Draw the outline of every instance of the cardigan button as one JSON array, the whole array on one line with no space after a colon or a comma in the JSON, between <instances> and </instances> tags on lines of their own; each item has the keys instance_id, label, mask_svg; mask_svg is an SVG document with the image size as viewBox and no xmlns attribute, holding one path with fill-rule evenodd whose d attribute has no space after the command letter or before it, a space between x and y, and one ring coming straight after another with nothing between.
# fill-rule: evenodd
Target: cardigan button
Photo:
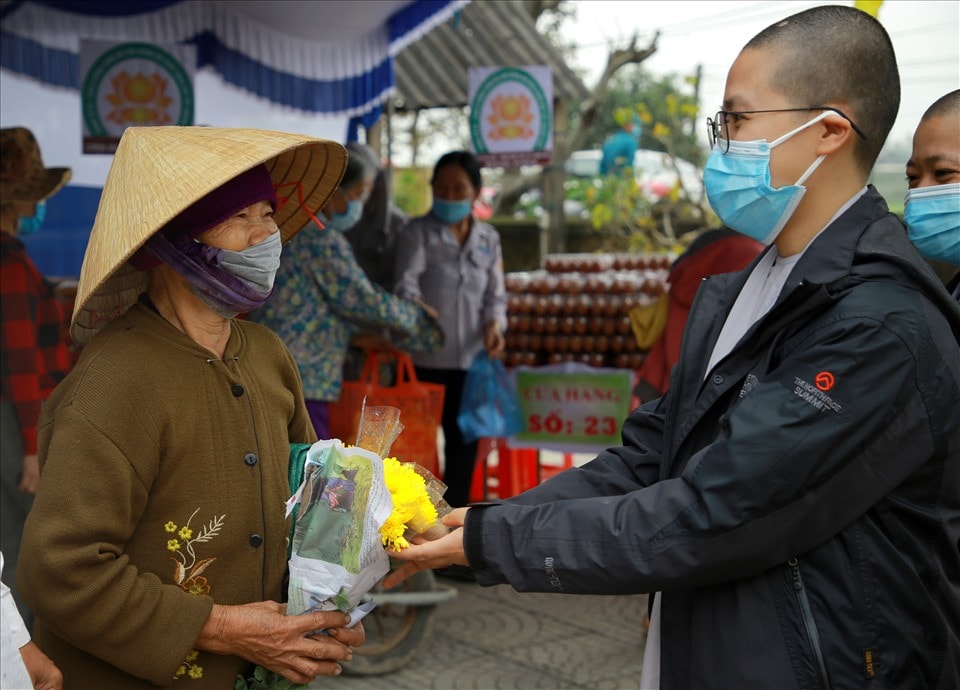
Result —
<instances>
[{"instance_id":1,"label":"cardigan button","mask_svg":"<svg viewBox=\"0 0 960 690\"><path fill-rule=\"evenodd\" d=\"M252 453L249 453L244 456L244 461L247 466L253 467L259 461L256 455Z\"/></svg>"},{"instance_id":2,"label":"cardigan button","mask_svg":"<svg viewBox=\"0 0 960 690\"><path fill-rule=\"evenodd\" d=\"M263 542L263 538L258 534L254 534L249 537L249 542L252 547L257 548L261 546Z\"/></svg>"},{"instance_id":3,"label":"cardigan button","mask_svg":"<svg viewBox=\"0 0 960 690\"><path fill-rule=\"evenodd\" d=\"M236 384L231 384L231 390L232 394L236 397L242 396L244 392L243 386Z\"/></svg>"},{"instance_id":4,"label":"cardigan button","mask_svg":"<svg viewBox=\"0 0 960 690\"><path fill-rule=\"evenodd\" d=\"M724 381L724 377L718 374L714 376L712 380L715 385L719 385L723 383Z\"/></svg>"}]
</instances>

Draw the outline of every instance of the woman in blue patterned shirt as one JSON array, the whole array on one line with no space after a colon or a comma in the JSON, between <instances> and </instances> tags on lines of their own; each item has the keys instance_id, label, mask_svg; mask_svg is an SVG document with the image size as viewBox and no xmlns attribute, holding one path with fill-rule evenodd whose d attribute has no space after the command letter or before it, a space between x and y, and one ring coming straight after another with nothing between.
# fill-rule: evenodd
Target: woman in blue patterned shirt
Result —
<instances>
[{"instance_id":1,"label":"woman in blue patterned shirt","mask_svg":"<svg viewBox=\"0 0 960 690\"><path fill-rule=\"evenodd\" d=\"M319 438L329 438L329 403L339 400L344 358L353 333L373 329L387 329L393 346L407 350L434 350L444 338L438 324L429 309L413 301L395 296L370 281L356 260L349 243L342 233L357 223L362 214L363 204L376 172L360 156L351 156L339 188L317 217L325 228L308 227L284 247L273 294L264 306L250 313L248 318L268 326L282 338L298 363L308 410Z\"/></svg>"}]
</instances>

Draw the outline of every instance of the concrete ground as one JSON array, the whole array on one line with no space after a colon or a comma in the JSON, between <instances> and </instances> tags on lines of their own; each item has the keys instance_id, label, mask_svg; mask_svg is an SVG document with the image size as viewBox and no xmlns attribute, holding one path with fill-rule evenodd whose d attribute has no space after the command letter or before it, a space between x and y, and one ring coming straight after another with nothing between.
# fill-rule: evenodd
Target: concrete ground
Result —
<instances>
[{"instance_id":1,"label":"concrete ground","mask_svg":"<svg viewBox=\"0 0 960 690\"><path fill-rule=\"evenodd\" d=\"M437 606L430 633L410 664L395 672L377 676L344 676L319 680L309 686L311 690L334 688L341 690L521 690L530 689L563 690L579 688L609 690L638 688L645 634L641 622L647 606L647 596L579 596L556 594L521 594L506 586L481 588L475 584L438 577L438 583L456 588L457 597Z\"/></svg>"}]
</instances>

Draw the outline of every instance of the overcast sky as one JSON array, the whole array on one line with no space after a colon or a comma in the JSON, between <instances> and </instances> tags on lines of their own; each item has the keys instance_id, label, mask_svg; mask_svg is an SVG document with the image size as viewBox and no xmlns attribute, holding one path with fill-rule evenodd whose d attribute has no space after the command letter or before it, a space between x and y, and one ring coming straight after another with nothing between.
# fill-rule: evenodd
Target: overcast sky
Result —
<instances>
[{"instance_id":1,"label":"overcast sky","mask_svg":"<svg viewBox=\"0 0 960 690\"><path fill-rule=\"evenodd\" d=\"M817 5L836 4L852 5L854 2L821 2L686 0L681 2L655 1L582 0L577 2L578 20L567 24L565 37L579 47L576 54L577 65L589 71L586 83L592 87L604 67L609 45L624 47L636 31L639 45L646 45L657 29L661 31L657 52L642 65L653 74L693 75L698 64L702 65L700 104L702 117L714 112L720 107L727 72L743 45L767 26L794 13ZM960 2L953 0L926 1L906 0L886 0L880 5L878 17L890 35L897 55L902 85L901 109L889 140L910 139L922 113L935 100L949 91L960 87Z\"/></svg>"}]
</instances>

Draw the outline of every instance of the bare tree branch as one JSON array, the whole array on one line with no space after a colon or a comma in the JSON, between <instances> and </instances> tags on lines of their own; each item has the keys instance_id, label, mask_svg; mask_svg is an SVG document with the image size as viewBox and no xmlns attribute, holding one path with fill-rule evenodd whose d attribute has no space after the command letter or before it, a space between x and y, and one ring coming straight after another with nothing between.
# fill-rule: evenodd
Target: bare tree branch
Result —
<instances>
[{"instance_id":1,"label":"bare tree branch","mask_svg":"<svg viewBox=\"0 0 960 690\"><path fill-rule=\"evenodd\" d=\"M514 208L519 202L523 194L542 186L542 172L519 174L504 180L500 190L496 197L495 204L495 213Z\"/></svg>"},{"instance_id":2,"label":"bare tree branch","mask_svg":"<svg viewBox=\"0 0 960 690\"><path fill-rule=\"evenodd\" d=\"M522 5L535 24L539 18L543 13L548 12L556 11L559 7L561 0L523 0Z\"/></svg>"},{"instance_id":3,"label":"bare tree branch","mask_svg":"<svg viewBox=\"0 0 960 690\"><path fill-rule=\"evenodd\" d=\"M628 64L640 64L656 52L660 34L658 30L648 45L643 48L637 48L637 34L632 37L630 45L626 48L613 50L608 57L607 64L597 83L583 106L578 124L567 140L561 144L559 151L556 146L554 154L565 161L571 152L580 148L597 118L599 109L608 88L610 82L615 73Z\"/></svg>"},{"instance_id":4,"label":"bare tree branch","mask_svg":"<svg viewBox=\"0 0 960 690\"><path fill-rule=\"evenodd\" d=\"M416 167L418 162L417 159L420 146L420 135L418 129L418 124L421 112L420 110L415 110L409 127L410 145L412 153L411 162L411 167Z\"/></svg>"}]
</instances>

